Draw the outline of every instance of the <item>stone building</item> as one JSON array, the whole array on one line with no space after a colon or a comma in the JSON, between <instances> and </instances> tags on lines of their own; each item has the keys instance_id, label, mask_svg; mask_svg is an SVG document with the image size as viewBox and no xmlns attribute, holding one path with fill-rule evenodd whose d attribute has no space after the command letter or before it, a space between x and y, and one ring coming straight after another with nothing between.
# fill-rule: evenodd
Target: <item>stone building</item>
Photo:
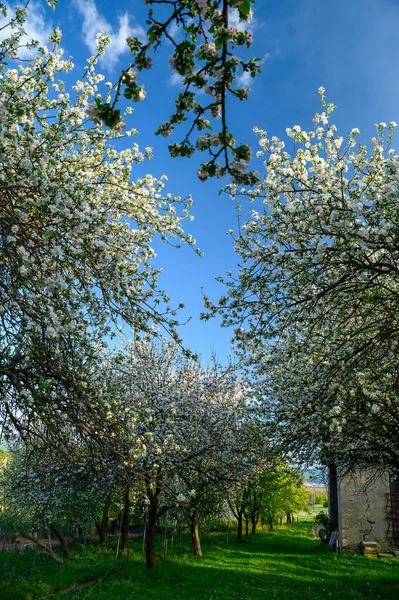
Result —
<instances>
[{"instance_id":1,"label":"stone building","mask_svg":"<svg viewBox=\"0 0 399 600\"><path fill-rule=\"evenodd\" d=\"M337 551L342 552L359 552L365 543L374 543L380 552L388 552L399 548L399 479L391 477L387 472L359 471L352 474L340 475L339 470L333 464L329 469L329 514L334 523L337 534Z\"/></svg>"}]
</instances>

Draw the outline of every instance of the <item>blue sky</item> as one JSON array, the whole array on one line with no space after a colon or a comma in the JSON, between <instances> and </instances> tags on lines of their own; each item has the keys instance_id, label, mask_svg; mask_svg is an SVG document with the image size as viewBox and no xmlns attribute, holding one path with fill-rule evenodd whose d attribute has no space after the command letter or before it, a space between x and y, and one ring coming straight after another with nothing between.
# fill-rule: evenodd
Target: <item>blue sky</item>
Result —
<instances>
[{"instance_id":1,"label":"blue sky","mask_svg":"<svg viewBox=\"0 0 399 600\"><path fill-rule=\"evenodd\" d=\"M297 124L311 129L313 114L319 110L317 89L322 85L327 89L327 100L338 105L334 120L340 133L345 135L352 127L358 127L365 142L373 136L373 123L383 121L399 121L399 84L398 67L399 45L399 0L301 0L256 0L252 25L254 38L251 54L262 58L262 74L256 78L248 101L231 104L230 126L238 141L252 144L256 151L256 139L251 130L255 125L273 135L284 137L286 127ZM139 129L139 134L135 139L141 147L150 146L154 147L154 159L144 167L154 175L168 174L168 190L183 197L191 193L195 202L192 212L195 219L185 227L195 238L204 255L201 259L188 248L177 250L158 244L156 265L164 270L160 283L168 292L174 305L183 300L187 307L181 316L183 320L191 316L191 321L180 330L185 344L206 360L212 349L223 363L230 352L231 331L222 328L216 319L206 322L199 322L199 314L202 309L201 288L215 301L223 292L223 287L215 281L215 277L235 268L237 261L227 229L236 229L235 207L227 195L218 196L221 181L199 182L195 173L201 157L190 159L170 159L166 145L174 138L162 139L155 137L154 132L173 110L173 100L179 89L172 77L167 63L172 47L165 43L156 58L154 68L142 77L148 93L146 99L135 106L128 125ZM112 82L130 58L124 42L127 35L142 35L145 29L146 7L143 0L60 0L55 13L46 7L44 0L31 1L30 31L44 38L56 24L63 30L63 46L76 65L76 79L81 73L87 56L92 53L96 33L101 30L115 38L108 57L99 67Z\"/></svg>"}]
</instances>

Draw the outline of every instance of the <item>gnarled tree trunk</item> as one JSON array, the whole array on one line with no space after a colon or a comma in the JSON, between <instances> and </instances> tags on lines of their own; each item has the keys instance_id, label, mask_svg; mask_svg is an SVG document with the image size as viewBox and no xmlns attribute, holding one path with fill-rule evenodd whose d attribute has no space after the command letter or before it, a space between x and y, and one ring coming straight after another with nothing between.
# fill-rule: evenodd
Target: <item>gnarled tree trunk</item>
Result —
<instances>
[{"instance_id":1,"label":"gnarled tree trunk","mask_svg":"<svg viewBox=\"0 0 399 600\"><path fill-rule=\"evenodd\" d=\"M192 544L195 556L202 556L202 552L199 534L199 511L197 507L193 512L191 516L191 520L190 524Z\"/></svg>"},{"instance_id":2,"label":"gnarled tree trunk","mask_svg":"<svg viewBox=\"0 0 399 600\"><path fill-rule=\"evenodd\" d=\"M61 548L63 552L65 557L68 559L70 558L70 554L66 540L63 534L52 524L51 526L50 524L50 530L53 535L59 540Z\"/></svg>"},{"instance_id":3,"label":"gnarled tree trunk","mask_svg":"<svg viewBox=\"0 0 399 600\"><path fill-rule=\"evenodd\" d=\"M28 539L34 543L39 547L44 550L45 553L52 558L55 562L59 563L63 563L63 559L57 556L54 552L49 544L45 544L38 539L40 538L35 538L35 537L29 534L20 531L20 535L25 538Z\"/></svg>"},{"instance_id":4,"label":"gnarled tree trunk","mask_svg":"<svg viewBox=\"0 0 399 600\"><path fill-rule=\"evenodd\" d=\"M99 537L100 546L105 549L107 542L108 538L109 518L109 513L111 498L112 497L108 496L104 504L102 518L101 523L96 522L96 526Z\"/></svg>"},{"instance_id":5,"label":"gnarled tree trunk","mask_svg":"<svg viewBox=\"0 0 399 600\"><path fill-rule=\"evenodd\" d=\"M156 564L155 541L155 530L157 518L157 503L155 499L150 503L150 507L148 517L146 533L146 564L147 568L154 568Z\"/></svg>"}]
</instances>

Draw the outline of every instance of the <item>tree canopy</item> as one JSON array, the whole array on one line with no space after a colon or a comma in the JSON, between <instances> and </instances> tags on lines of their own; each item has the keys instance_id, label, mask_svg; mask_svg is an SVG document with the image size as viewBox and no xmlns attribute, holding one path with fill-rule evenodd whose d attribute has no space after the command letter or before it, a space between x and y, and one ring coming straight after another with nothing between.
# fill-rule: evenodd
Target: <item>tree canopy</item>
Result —
<instances>
[{"instance_id":1,"label":"tree canopy","mask_svg":"<svg viewBox=\"0 0 399 600\"><path fill-rule=\"evenodd\" d=\"M250 202L250 215L234 245L242 263L238 277L225 280L227 294L216 304L207 299L210 314L221 313L225 325L236 325L236 339L249 362L264 379L267 410L276 440L304 459L320 454L325 462L337 461L347 465L372 464L397 466L398 457L397 432L398 428L397 361L397 205L399 157L390 146L397 123L376 125L376 135L371 142L371 151L357 141L360 132L353 128L346 143L330 120L334 106L327 103L321 87L322 113L314 115L314 130L304 131L298 126L286 130L293 148L288 150L284 141L257 130L266 173L262 183L247 192ZM233 185L229 191L236 196L240 192Z\"/></svg>"},{"instance_id":2,"label":"tree canopy","mask_svg":"<svg viewBox=\"0 0 399 600\"><path fill-rule=\"evenodd\" d=\"M71 73L72 63L63 59L58 46L62 35L57 29L52 36L53 50L36 47L31 59L14 63L21 51L25 13L22 9L9 24L10 32L0 43L2 59L0 66L0 148L1 160L0 193L2 199L0 213L0 356L1 414L4 434L11 422L23 436L39 422L50 422L58 413L61 420L67 416L80 427L87 419L81 405L92 378L92 363L108 337L115 336L124 324L139 331L149 331L154 324L163 327L174 335L176 320L166 294L158 285L159 271L152 266L154 251L152 245L155 238L172 243L194 244L194 240L183 232L182 221L187 218L191 199L184 200L164 191L166 176L158 180L149 174L133 181L135 165L152 156L149 148L142 153L134 142L126 150L117 150L114 144L123 135L128 137L136 132L105 128L100 121L94 127L89 117L93 100L99 91L103 77L95 71L97 59L105 50L104 40L99 39L98 55L89 59L85 71L70 92L66 91L65 75ZM96 413L85 400L85 411Z\"/></svg>"}]
</instances>

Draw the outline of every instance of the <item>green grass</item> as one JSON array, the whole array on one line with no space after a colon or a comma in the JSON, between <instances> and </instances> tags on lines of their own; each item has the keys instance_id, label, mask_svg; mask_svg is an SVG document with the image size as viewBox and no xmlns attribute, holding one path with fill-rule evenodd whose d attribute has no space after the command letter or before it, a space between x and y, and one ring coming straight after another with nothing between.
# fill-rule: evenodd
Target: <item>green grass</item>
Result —
<instances>
[{"instance_id":1,"label":"green grass","mask_svg":"<svg viewBox=\"0 0 399 600\"><path fill-rule=\"evenodd\" d=\"M321 505L316 505L311 507L306 511L299 511L299 512L295 514L295 519L300 521L301 522L313 522L315 517L318 513L323 512L328 513L328 508L324 507Z\"/></svg>"},{"instance_id":2,"label":"green grass","mask_svg":"<svg viewBox=\"0 0 399 600\"><path fill-rule=\"evenodd\" d=\"M32 581L27 582L33 551L26 550L18 563L15 578L8 587L4 575L0 584L0 599L5 600L31 600L52 591L51 600L215 600L324 599L329 598L386 600L396 598L399 587L399 561L386 561L358 556L338 556L328 550L312 537L311 524L296 523L272 532L260 533L240 544L231 535L227 546L225 534L203 535L204 558L196 558L191 553L188 536L174 545L172 551L164 561L160 545L158 563L155 571L145 571L140 540L132 540L128 563L122 558L107 575L115 561L115 553L110 551L102 553L95 546L87 549L85 560L81 566L78 552L68 563L58 566L45 557L39 557ZM55 592L72 584L92 580L86 588L65 593Z\"/></svg>"}]
</instances>

